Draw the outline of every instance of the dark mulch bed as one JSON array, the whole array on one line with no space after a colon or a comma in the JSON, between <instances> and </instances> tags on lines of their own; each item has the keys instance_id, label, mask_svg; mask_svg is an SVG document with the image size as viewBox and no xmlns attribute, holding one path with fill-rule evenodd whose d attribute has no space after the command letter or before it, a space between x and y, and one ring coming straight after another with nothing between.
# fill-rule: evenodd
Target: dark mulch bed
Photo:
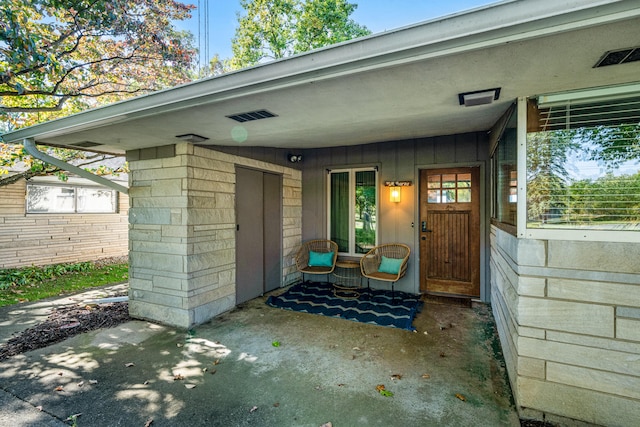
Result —
<instances>
[{"instance_id":1,"label":"dark mulch bed","mask_svg":"<svg viewBox=\"0 0 640 427\"><path fill-rule=\"evenodd\" d=\"M102 328L112 327L131 320L128 313L128 302L117 302L92 306L74 306L58 308L51 313L46 321L27 329L0 346L0 362L12 356L51 345L81 333Z\"/></svg>"}]
</instances>

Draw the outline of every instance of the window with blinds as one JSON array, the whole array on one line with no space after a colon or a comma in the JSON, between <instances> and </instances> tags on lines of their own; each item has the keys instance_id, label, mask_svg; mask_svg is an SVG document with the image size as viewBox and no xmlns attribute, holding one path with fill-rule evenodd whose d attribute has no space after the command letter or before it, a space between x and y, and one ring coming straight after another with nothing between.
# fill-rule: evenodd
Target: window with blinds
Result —
<instances>
[{"instance_id":1,"label":"window with blinds","mask_svg":"<svg viewBox=\"0 0 640 427\"><path fill-rule=\"evenodd\" d=\"M608 230L640 230L640 95L611 98L567 100L546 104L532 102L529 109L527 131L527 228L586 228Z\"/></svg>"}]
</instances>

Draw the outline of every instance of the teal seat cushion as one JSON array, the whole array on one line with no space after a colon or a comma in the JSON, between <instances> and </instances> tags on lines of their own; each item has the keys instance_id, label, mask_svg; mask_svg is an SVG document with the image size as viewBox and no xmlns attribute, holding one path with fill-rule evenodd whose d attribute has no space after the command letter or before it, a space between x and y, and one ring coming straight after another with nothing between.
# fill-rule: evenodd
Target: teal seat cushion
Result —
<instances>
[{"instance_id":1,"label":"teal seat cushion","mask_svg":"<svg viewBox=\"0 0 640 427\"><path fill-rule=\"evenodd\" d=\"M333 262L334 252L320 252L310 251L309 256L309 260L308 265L311 267L333 267Z\"/></svg>"},{"instance_id":2,"label":"teal seat cushion","mask_svg":"<svg viewBox=\"0 0 640 427\"><path fill-rule=\"evenodd\" d=\"M399 273L403 260L404 259L390 258L382 256L381 262L377 272L392 274L396 275Z\"/></svg>"}]
</instances>

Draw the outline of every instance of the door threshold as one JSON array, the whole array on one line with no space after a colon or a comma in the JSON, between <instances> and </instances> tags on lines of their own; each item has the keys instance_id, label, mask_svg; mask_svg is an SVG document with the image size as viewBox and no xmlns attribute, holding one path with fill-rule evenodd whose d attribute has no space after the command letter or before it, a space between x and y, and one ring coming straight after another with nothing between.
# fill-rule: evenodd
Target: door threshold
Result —
<instances>
[{"instance_id":1,"label":"door threshold","mask_svg":"<svg viewBox=\"0 0 640 427\"><path fill-rule=\"evenodd\" d=\"M429 302L434 303L454 305L466 307L472 307L473 300L478 298L474 297L465 295L453 294L437 292L425 292L422 297Z\"/></svg>"}]
</instances>

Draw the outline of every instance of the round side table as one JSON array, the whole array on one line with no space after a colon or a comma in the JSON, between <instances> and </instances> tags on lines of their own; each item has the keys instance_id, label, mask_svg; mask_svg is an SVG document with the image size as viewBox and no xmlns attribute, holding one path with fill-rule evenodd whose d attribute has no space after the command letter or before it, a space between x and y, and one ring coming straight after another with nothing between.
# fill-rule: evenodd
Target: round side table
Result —
<instances>
[{"instance_id":1,"label":"round side table","mask_svg":"<svg viewBox=\"0 0 640 427\"><path fill-rule=\"evenodd\" d=\"M361 286L361 282L360 265L358 261L344 260L337 260L333 274L335 278L334 289L334 294L336 297L349 298L358 298L361 294L357 291Z\"/></svg>"}]
</instances>

